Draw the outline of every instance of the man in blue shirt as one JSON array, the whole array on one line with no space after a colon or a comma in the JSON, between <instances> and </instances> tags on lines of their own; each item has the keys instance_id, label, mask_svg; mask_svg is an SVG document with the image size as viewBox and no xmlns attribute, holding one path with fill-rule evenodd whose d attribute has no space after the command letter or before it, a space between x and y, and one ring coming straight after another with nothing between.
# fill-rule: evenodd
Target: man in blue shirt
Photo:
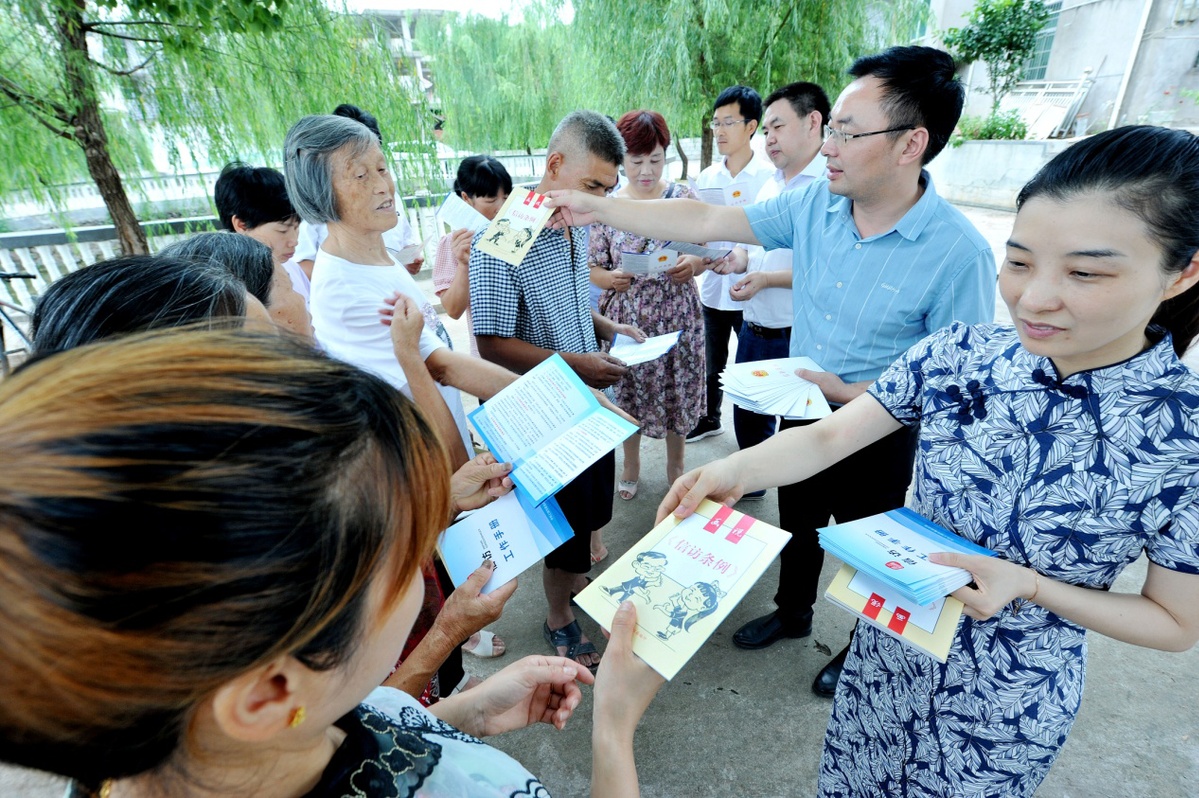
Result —
<instances>
[{"instance_id":1,"label":"man in blue shirt","mask_svg":"<svg viewBox=\"0 0 1199 798\"><path fill-rule=\"evenodd\" d=\"M924 166L943 149L960 115L965 95L948 54L928 47L898 47L856 60L849 72L855 79L838 97L825 132L826 179L743 209L706 205L683 209L662 203L601 199L570 192L552 198L564 225L598 221L641 235L672 240L697 241L718 238L792 250L794 311L789 354L814 358L827 372L799 372L820 386L831 405L840 406L857 396L901 353L930 333L955 320L971 324L993 320L996 262L985 240L961 214L939 197ZM910 480L914 434L905 427L811 479L779 489L780 524L794 536L782 553L777 610L743 626L733 637L741 648L764 648L781 639L809 635L823 557L815 530L830 520L847 521L902 506ZM845 652L840 653L818 676L812 687L819 695L833 695Z\"/></svg>"}]
</instances>

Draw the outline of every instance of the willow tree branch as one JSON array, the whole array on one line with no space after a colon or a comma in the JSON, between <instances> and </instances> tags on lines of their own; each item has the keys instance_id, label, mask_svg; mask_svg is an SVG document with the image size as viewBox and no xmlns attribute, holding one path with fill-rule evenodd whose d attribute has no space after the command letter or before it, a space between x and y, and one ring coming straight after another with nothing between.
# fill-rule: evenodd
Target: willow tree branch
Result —
<instances>
[{"instance_id":1,"label":"willow tree branch","mask_svg":"<svg viewBox=\"0 0 1199 798\"><path fill-rule=\"evenodd\" d=\"M27 91L14 81L4 75L0 75L0 93L12 99L14 103L28 109L37 118L44 123L51 120L65 126L74 126L74 116L67 108L52 101L41 98Z\"/></svg>"},{"instance_id":2,"label":"willow tree branch","mask_svg":"<svg viewBox=\"0 0 1199 798\"><path fill-rule=\"evenodd\" d=\"M97 67L117 77L127 77L143 69L153 61L162 51L161 48L151 53L142 63L129 69L121 70L116 69L93 59L88 59Z\"/></svg>"},{"instance_id":3,"label":"willow tree branch","mask_svg":"<svg viewBox=\"0 0 1199 798\"><path fill-rule=\"evenodd\" d=\"M156 38L139 37L110 31L94 30L90 30L95 34L123 40L145 43L162 45L165 44L164 40Z\"/></svg>"}]
</instances>

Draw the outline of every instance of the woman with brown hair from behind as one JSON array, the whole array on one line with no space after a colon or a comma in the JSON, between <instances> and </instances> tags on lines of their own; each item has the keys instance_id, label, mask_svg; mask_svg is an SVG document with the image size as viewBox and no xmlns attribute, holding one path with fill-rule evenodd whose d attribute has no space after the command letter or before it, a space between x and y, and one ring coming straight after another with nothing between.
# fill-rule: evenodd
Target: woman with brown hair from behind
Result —
<instances>
[{"instance_id":1,"label":"woman with brown hair from behind","mask_svg":"<svg viewBox=\"0 0 1199 798\"><path fill-rule=\"evenodd\" d=\"M370 796L544 794L544 789L520 764L473 738L544 722L562 727L581 699L577 681L591 682L588 670L559 657L526 657L463 695L444 700L429 713L400 691L381 687L422 601L418 571L449 511L448 460L431 427L409 402L382 381L285 338L232 331L147 333L78 348L32 361L0 386L0 461L16 464L0 486L0 747L6 760L71 777L78 796ZM622 611L596 692L596 795L636 794L632 731L661 681L631 655L632 610Z\"/></svg>"}]
</instances>

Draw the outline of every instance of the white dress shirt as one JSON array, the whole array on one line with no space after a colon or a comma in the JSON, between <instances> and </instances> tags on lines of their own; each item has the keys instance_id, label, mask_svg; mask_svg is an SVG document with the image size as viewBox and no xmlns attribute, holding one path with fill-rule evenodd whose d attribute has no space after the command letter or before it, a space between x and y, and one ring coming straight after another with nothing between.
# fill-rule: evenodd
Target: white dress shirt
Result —
<instances>
[{"instance_id":1,"label":"white dress shirt","mask_svg":"<svg viewBox=\"0 0 1199 798\"><path fill-rule=\"evenodd\" d=\"M763 184L769 181L772 174L776 171L770 161L763 156L755 153L743 169L734 177L729 170L725 158L711 165L700 174L694 183L700 188L730 188L739 189L748 197L756 197ZM707 270L699 278L700 299L703 305L714 309L735 311L742 309L743 303L733 301L729 295L729 289L740 279L741 275L720 275ZM707 245L714 248L729 249L739 245L734 242L710 241Z\"/></svg>"}]
</instances>

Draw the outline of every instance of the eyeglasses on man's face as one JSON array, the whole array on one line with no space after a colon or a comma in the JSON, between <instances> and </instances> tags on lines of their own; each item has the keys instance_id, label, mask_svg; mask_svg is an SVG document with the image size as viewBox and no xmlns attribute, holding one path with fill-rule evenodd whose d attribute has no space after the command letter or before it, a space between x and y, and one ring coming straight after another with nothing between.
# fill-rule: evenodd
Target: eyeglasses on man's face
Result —
<instances>
[{"instance_id":1,"label":"eyeglasses on man's face","mask_svg":"<svg viewBox=\"0 0 1199 798\"><path fill-rule=\"evenodd\" d=\"M717 130L721 128L731 128L738 124L746 124L749 120L743 118L741 119L727 119L722 121L715 119L710 120L709 124L709 128L713 130Z\"/></svg>"},{"instance_id":2,"label":"eyeglasses on man's face","mask_svg":"<svg viewBox=\"0 0 1199 798\"><path fill-rule=\"evenodd\" d=\"M859 133L847 133L841 130L837 130L826 124L823 126L824 136L825 140L832 138L837 144L842 145L851 140L854 139L889 133L911 130L915 129L916 125L910 125L875 131Z\"/></svg>"}]
</instances>

